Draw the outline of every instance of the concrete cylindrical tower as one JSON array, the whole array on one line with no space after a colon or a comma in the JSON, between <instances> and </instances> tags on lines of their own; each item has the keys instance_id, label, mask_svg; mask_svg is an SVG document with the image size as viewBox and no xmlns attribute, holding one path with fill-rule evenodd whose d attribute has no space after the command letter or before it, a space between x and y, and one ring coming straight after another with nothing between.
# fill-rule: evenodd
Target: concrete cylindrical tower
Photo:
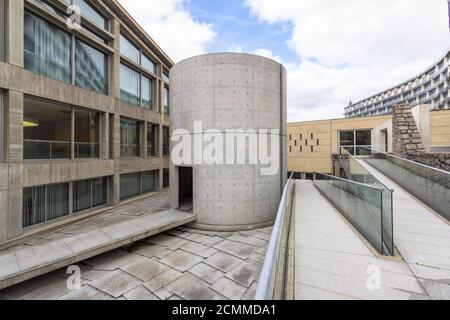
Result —
<instances>
[{"instance_id":1,"label":"concrete cylindrical tower","mask_svg":"<svg viewBox=\"0 0 450 320\"><path fill-rule=\"evenodd\" d=\"M261 174L262 163L254 164L192 164L175 165L171 161L171 177L170 184L171 204L173 208L187 209L192 208L198 219L194 227L207 230L231 231L257 228L272 225L275 219L287 173L287 158L286 141L287 129L286 84L286 70L281 64L266 58L248 54L220 53L198 56L182 61L172 68L170 75L171 136L178 135L179 129L189 130L193 142L198 132L194 133L194 122L201 121L203 133L212 129L223 132L229 129L255 130L274 129L279 131L269 136L280 144L275 157L279 164L276 174L266 175ZM189 198L189 185L192 189L190 204L183 208L184 197ZM176 143L171 142L171 151Z\"/></svg>"}]
</instances>

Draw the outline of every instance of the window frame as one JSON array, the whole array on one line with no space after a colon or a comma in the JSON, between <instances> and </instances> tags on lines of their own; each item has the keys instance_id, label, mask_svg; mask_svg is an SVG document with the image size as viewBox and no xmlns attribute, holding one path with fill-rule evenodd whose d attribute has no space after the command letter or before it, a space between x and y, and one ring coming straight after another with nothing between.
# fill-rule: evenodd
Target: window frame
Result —
<instances>
[{"instance_id":1,"label":"window frame","mask_svg":"<svg viewBox=\"0 0 450 320\"><path fill-rule=\"evenodd\" d=\"M120 119L120 158L125 159L141 158L142 139L141 128L142 124L141 121L133 119L122 117ZM122 128L122 123L133 123L131 122L136 123L136 132L137 140L138 140L136 145L128 144L123 144L122 141L123 133L122 135L123 126ZM135 156L127 156L122 152L123 148L123 146L137 146L137 151ZM126 141L129 137L128 133L129 131L127 127Z\"/></svg>"},{"instance_id":2,"label":"window frame","mask_svg":"<svg viewBox=\"0 0 450 320\"><path fill-rule=\"evenodd\" d=\"M22 227L24 230L28 230L55 223L67 219L81 215L98 210L99 210L108 206L108 193L109 189L108 182L108 177L107 176L103 177L91 178L89 179L66 182L51 184L28 187L23 187L23 193L27 190L38 188L44 188L44 213L45 217L44 221L38 223L25 226L25 220L24 218L25 214L23 210L24 200L23 198L22 203ZM55 186L59 186L62 185L68 185L68 214L54 219L49 219L48 216L49 212L48 205L49 198L48 194L48 189ZM74 184L83 181L90 181L90 208L80 211L75 212L74 209L75 198L74 195ZM97 206L93 206L93 181L102 179L104 184L105 199L105 203Z\"/></svg>"},{"instance_id":3,"label":"window frame","mask_svg":"<svg viewBox=\"0 0 450 320\"><path fill-rule=\"evenodd\" d=\"M120 185L119 189L121 190L119 195L120 201L121 202L127 201L141 197L152 193L157 191L158 187L157 184L158 174L159 170L145 170L147 171L142 171L125 173L120 175ZM122 194L122 177L126 176L129 175L138 175L139 177L139 194L128 197L123 197ZM152 191L144 192L143 181L143 175L147 173L153 173L155 178L154 183L155 181L155 185L154 187L155 191Z\"/></svg>"},{"instance_id":4,"label":"window frame","mask_svg":"<svg viewBox=\"0 0 450 320\"><path fill-rule=\"evenodd\" d=\"M155 95L156 92L155 87L156 79L154 75L147 73L142 70L138 66L131 63L127 60L121 60L120 65L131 70L139 75L139 84L138 88L139 90L138 105L127 101L122 98L122 94L120 97L120 100L133 106L156 112ZM150 80L150 106L148 107L143 106L143 92L142 88L143 78L146 78ZM121 76L119 76L120 80L120 90L122 93L122 85ZM122 72L121 67L119 72Z\"/></svg>"},{"instance_id":5,"label":"window frame","mask_svg":"<svg viewBox=\"0 0 450 320\"><path fill-rule=\"evenodd\" d=\"M102 37L98 35L88 27L82 24L82 31L88 30L87 34L92 33L91 38L80 36L76 30L67 30L58 25L50 19L42 15L31 8L26 6L24 12L24 18L27 14L35 18L40 19L52 27L68 35L70 44L69 52L70 52L69 74L69 79L67 82L62 80L55 79L44 74L39 73L29 69L26 69L38 75L42 76L74 86L102 95L109 96L110 92L110 53L102 47L108 41L104 39L105 43L98 42ZM105 88L104 92L100 92L87 88L76 85L76 53L77 41L78 41L94 49L104 55L105 63ZM24 38L25 36L25 27L24 29ZM25 47L24 52L25 54Z\"/></svg>"},{"instance_id":6,"label":"window frame","mask_svg":"<svg viewBox=\"0 0 450 320\"><path fill-rule=\"evenodd\" d=\"M338 153L341 154L342 152L342 148L343 148L349 152L352 156L365 156L363 155L359 155L358 153L358 149L363 148L372 148L373 142L373 129L353 129L351 130L339 130L338 133L338 141L339 149ZM358 136L357 137L358 132L370 132L370 136L371 144L369 145L361 145L357 144ZM353 144L346 145L342 145L341 138L341 134L346 132L348 133L352 132L353 134ZM352 152L349 150L352 149Z\"/></svg>"},{"instance_id":7,"label":"window frame","mask_svg":"<svg viewBox=\"0 0 450 320\"><path fill-rule=\"evenodd\" d=\"M102 112L94 110L84 108L76 107L53 101L34 97L24 96L24 113L25 111L25 101L39 101L51 104L51 105L63 107L70 109L70 120L71 124L70 133L70 143L71 153L70 157L64 158L39 158L25 159L24 157L24 162L49 161L65 161L84 160L88 160L101 159L101 152L103 147L101 142L102 122L101 120ZM97 122L97 142L96 142L98 150L96 157L77 157L75 151L75 140L76 120L75 113L77 110L96 114ZM24 132L24 142L23 147L25 150L25 136L25 132ZM23 132L26 129L23 127Z\"/></svg>"}]
</instances>

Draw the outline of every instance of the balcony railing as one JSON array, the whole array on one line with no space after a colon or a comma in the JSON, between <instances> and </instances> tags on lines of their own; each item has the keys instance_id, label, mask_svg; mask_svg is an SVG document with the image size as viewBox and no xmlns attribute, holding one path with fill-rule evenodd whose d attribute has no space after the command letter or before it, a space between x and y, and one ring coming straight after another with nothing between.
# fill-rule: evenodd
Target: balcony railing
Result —
<instances>
[{"instance_id":1,"label":"balcony railing","mask_svg":"<svg viewBox=\"0 0 450 320\"><path fill-rule=\"evenodd\" d=\"M56 159L71 159L71 141L58 141L44 140L40 140L24 139L24 159L28 160L41 159L53 160Z\"/></svg>"}]
</instances>

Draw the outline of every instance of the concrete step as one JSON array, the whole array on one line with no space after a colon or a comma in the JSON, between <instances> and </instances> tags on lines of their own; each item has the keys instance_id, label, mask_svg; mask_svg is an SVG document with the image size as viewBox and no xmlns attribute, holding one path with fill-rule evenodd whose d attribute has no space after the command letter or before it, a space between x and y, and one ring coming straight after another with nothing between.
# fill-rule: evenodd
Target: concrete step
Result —
<instances>
[{"instance_id":1,"label":"concrete step","mask_svg":"<svg viewBox=\"0 0 450 320\"><path fill-rule=\"evenodd\" d=\"M150 213L135 217L123 216L122 222L116 213L111 213L111 225L103 222L108 219L108 215L103 216L101 226L95 227L96 220L83 222L67 230L53 233L44 238L34 240L22 245L15 246L0 252L0 290L5 288L79 262L169 230L196 221L196 216L191 213L171 209L158 212Z\"/></svg>"}]
</instances>

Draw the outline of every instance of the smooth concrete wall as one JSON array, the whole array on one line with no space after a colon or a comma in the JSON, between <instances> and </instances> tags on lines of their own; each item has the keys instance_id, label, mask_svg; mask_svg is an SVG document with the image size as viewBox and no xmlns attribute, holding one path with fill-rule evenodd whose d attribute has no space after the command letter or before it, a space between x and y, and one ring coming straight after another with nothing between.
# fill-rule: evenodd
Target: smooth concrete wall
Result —
<instances>
[{"instance_id":1,"label":"smooth concrete wall","mask_svg":"<svg viewBox=\"0 0 450 320\"><path fill-rule=\"evenodd\" d=\"M194 212L198 217L195 227L212 230L235 230L248 229L273 224L281 196L281 191L287 176L286 138L287 130L286 89L286 71L279 63L262 57L252 55L224 53L204 55L182 61L171 70L171 97L171 133L180 128L193 132L195 121L203 121L203 131L214 129L224 132L228 129L278 129L280 133L271 137L280 141L281 147L279 156L280 166L276 175L261 176L260 165L193 165L194 194L193 199ZM179 207L178 168L171 163L171 205L175 208Z\"/></svg>"}]
</instances>

